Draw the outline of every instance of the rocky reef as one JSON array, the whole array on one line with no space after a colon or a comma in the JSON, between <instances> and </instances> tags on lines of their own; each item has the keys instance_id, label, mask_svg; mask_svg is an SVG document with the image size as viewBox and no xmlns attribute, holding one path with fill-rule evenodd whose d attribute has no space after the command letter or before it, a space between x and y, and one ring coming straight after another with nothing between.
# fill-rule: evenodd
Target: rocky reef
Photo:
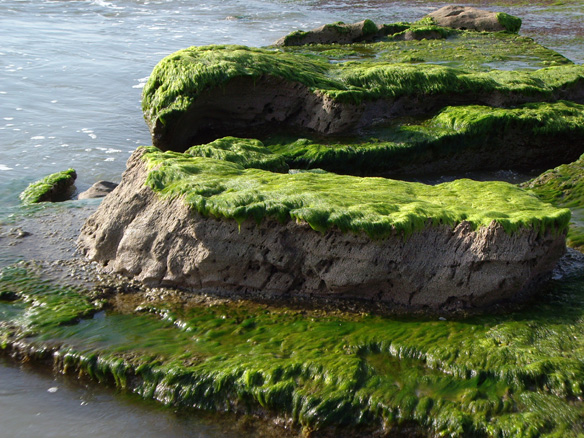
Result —
<instances>
[{"instance_id":1,"label":"rocky reef","mask_svg":"<svg viewBox=\"0 0 584 438\"><path fill-rule=\"evenodd\" d=\"M473 436L578 437L584 430L582 254L574 252L546 283L567 242L577 247L584 133L582 67L516 33L521 20L502 14L491 15L507 32L476 32L439 26L431 16L416 23L329 25L319 31L293 32L287 42L345 34L356 42L338 44L323 39L263 49L215 46L188 49L162 60L144 90L145 118L150 122L155 146L141 147L130 157L121 184L108 194L83 227L77 244L91 262L21 263L0 270L0 351L20 360L41 362L62 373L95 380L173 407L223 411L270 421L276 429L300 436ZM521 185L463 179L434 185L378 177L482 169L545 169L574 160ZM26 249L40 243L3 234L0 238ZM414 313L386 315L387 310Z\"/></svg>"},{"instance_id":2,"label":"rocky reef","mask_svg":"<svg viewBox=\"0 0 584 438\"><path fill-rule=\"evenodd\" d=\"M549 274L563 251L569 211L555 209L505 183L483 183L461 180L432 187L410 182L356 176L508 169L529 170L576 159L581 153L583 134L584 70L558 54L516 34L521 21L511 16L457 8L442 10L417 22L378 26L369 19L353 25L337 23L307 32L295 32L268 49L233 46L192 47L168 56L156 66L143 92L143 109L156 147L138 150L130 160L122 183L82 228L78 247L89 259L102 263L111 272L121 273L152 285L166 285L256 297L311 297L376 301L400 310L475 308L524 295ZM508 32L475 32L489 20ZM514 65L522 58L523 68L493 68L495 52L500 65ZM463 24L442 24L443 16L458 17ZM440 62L421 58L435 56L440 46ZM409 62L404 62L404 53L413 53ZM472 17L477 27L467 25Z\"/></svg>"}]
</instances>

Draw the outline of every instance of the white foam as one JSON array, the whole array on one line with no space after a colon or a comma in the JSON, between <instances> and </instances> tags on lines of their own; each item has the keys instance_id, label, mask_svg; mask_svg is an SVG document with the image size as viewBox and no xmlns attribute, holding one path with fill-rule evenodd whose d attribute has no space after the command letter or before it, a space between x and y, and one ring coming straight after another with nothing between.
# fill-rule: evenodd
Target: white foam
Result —
<instances>
[{"instance_id":1,"label":"white foam","mask_svg":"<svg viewBox=\"0 0 584 438\"><path fill-rule=\"evenodd\" d=\"M0 165L0 171L9 171L14 169L12 168L11 168L5 165L1 164Z\"/></svg>"},{"instance_id":2,"label":"white foam","mask_svg":"<svg viewBox=\"0 0 584 438\"><path fill-rule=\"evenodd\" d=\"M45 136L35 136L31 137L31 140L41 140L45 139Z\"/></svg>"}]
</instances>

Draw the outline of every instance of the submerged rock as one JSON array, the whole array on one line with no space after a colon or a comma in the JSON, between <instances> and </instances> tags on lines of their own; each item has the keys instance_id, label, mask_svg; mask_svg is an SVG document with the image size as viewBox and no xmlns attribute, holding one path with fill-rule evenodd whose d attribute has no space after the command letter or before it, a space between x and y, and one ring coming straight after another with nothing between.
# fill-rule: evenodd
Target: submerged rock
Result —
<instances>
[{"instance_id":1,"label":"submerged rock","mask_svg":"<svg viewBox=\"0 0 584 438\"><path fill-rule=\"evenodd\" d=\"M23 203L28 204L43 202L58 202L70 199L75 189L74 185L77 175L74 169L68 169L68 170L52 174L38 181L31 184L20 194L20 198Z\"/></svg>"},{"instance_id":2,"label":"submerged rock","mask_svg":"<svg viewBox=\"0 0 584 438\"><path fill-rule=\"evenodd\" d=\"M107 197L83 227L78 243L80 249L89 259L104 264L107 270L132 277L151 285L171 285L208 291L245 293L253 297L311 296L339 299L345 298L385 302L399 309L444 309L483 306L528 292L539 281L548 277L565 247L566 211L550 209L543 204L531 205L535 200L519 191L503 192L500 203L491 204L498 191L512 187L503 183L456 182L436 189L416 183L395 182L394 192L403 186L408 194L398 205L386 204L363 185L362 191L370 192L374 210L383 213L379 216L347 216L353 208L367 213L368 206L356 204L347 187L363 184L364 179L326 174L279 175L295 192L294 177L310 179L312 186L289 198L280 193L275 199L266 183L251 193L245 189L270 178L270 173L234 165L203 158L194 158L187 162L184 156L164 154L151 148L138 150L131 158L118 191ZM328 178L334 178L336 190L348 201L343 211L327 210L327 203L332 195L324 185ZM465 197L478 200L485 189L491 199L482 206L475 205L465 214ZM444 206L447 198L435 193L439 206L432 206L433 190L446 190L456 199L457 206ZM305 207L277 215L261 209L289 206L294 200ZM504 208L505 203L513 206L512 211L498 213L484 209ZM211 193L197 181L207 181L216 191ZM414 194L426 188L430 191L427 198ZM182 182L186 192L172 192ZM397 221L383 226L382 219ZM345 224L345 233L334 223ZM227 179L219 179L219 172L224 172ZM504 230L505 223L516 231ZM233 183L239 174L244 180ZM183 172L192 172L193 180Z\"/></svg>"},{"instance_id":3,"label":"submerged rock","mask_svg":"<svg viewBox=\"0 0 584 438\"><path fill-rule=\"evenodd\" d=\"M450 5L426 15L432 19L434 23L440 26L448 27L465 30L468 29L479 31L495 32L500 31L518 32L522 23L521 19L505 13L488 11L466 6L458 6Z\"/></svg>"}]
</instances>

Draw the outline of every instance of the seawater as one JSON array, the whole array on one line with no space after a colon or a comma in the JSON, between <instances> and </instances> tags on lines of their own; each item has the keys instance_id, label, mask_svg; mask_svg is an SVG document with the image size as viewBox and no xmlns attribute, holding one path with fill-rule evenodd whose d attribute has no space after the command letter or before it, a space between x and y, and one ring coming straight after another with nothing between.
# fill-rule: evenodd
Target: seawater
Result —
<instances>
[{"instance_id":1,"label":"seawater","mask_svg":"<svg viewBox=\"0 0 584 438\"><path fill-rule=\"evenodd\" d=\"M81 191L100 179L119 181L128 157L137 146L150 144L150 137L140 109L141 91L152 69L161 58L177 50L194 45L221 44L268 45L283 35L298 29L306 30L337 21L354 22L369 18L378 23L415 20L446 3L415 1L312 1L216 0L195 2L191 0L0 0L0 219L19 211L18 195L29 183L51 173L73 167L79 173L77 188ZM155 436L228 436L221 428L148 408L95 389L72 387L53 376L35 374L0 362L0 436ZM584 62L584 12L581 7L562 5L552 8L540 6L515 6L510 1L506 7L492 7L524 18L522 33L580 63ZM3 256L0 265L9 261L11 256Z\"/></svg>"}]
</instances>

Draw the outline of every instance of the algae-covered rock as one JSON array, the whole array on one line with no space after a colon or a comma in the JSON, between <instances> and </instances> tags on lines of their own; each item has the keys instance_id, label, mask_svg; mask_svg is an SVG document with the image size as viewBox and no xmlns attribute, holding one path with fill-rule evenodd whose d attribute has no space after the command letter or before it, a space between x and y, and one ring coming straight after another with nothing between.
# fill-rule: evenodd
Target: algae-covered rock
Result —
<instances>
[{"instance_id":1,"label":"algae-covered rock","mask_svg":"<svg viewBox=\"0 0 584 438\"><path fill-rule=\"evenodd\" d=\"M347 24L341 22L325 25L307 32L301 31L294 32L274 42L273 46L294 46L310 44L349 44L370 39L378 35L379 30L376 24L370 20L365 20L357 23Z\"/></svg>"},{"instance_id":2,"label":"algae-covered rock","mask_svg":"<svg viewBox=\"0 0 584 438\"><path fill-rule=\"evenodd\" d=\"M550 101L566 99L578 102L584 100L584 67L573 65L551 67L533 71L495 71L487 73L457 69L442 65L385 63L381 60L340 63L330 63L294 52L286 52L237 46L207 46L185 49L167 57L156 66L143 92L143 110L151 131L154 145L166 150L184 151L193 145L225 136L262 137L284 129L300 130L329 135L347 133L402 116L428 115L448 105L477 104L501 107L541 100Z\"/></svg>"},{"instance_id":3,"label":"algae-covered rock","mask_svg":"<svg viewBox=\"0 0 584 438\"><path fill-rule=\"evenodd\" d=\"M74 190L74 183L77 176L74 169L67 169L69 170L59 172L49 175L41 180L30 184L20 195L21 201L26 204L30 204L42 202L55 202L64 201L70 198Z\"/></svg>"},{"instance_id":4,"label":"algae-covered rock","mask_svg":"<svg viewBox=\"0 0 584 438\"><path fill-rule=\"evenodd\" d=\"M89 259L103 263L109 271L124 274L154 285L171 285L220 292L244 292L256 297L308 296L379 301L404 309L432 309L482 306L529 291L535 283L548 276L564 249L564 232L569 216L568 211L555 209L506 183L482 183L466 180L434 186L373 178L361 178L324 173L277 174L217 160L144 148L132 155L118 191L106 198L97 211L84 225L79 240L79 248Z\"/></svg>"},{"instance_id":5,"label":"algae-covered rock","mask_svg":"<svg viewBox=\"0 0 584 438\"><path fill-rule=\"evenodd\" d=\"M572 211L572 220L568 234L567 242L569 246L576 248L580 250L584 249L584 155L577 160L571 163L561 165L553 169L548 170L537 177L521 185L521 186L534 192L539 198L556 206L561 207L569 207Z\"/></svg>"},{"instance_id":6,"label":"algae-covered rock","mask_svg":"<svg viewBox=\"0 0 584 438\"><path fill-rule=\"evenodd\" d=\"M449 5L442 8L427 15L427 17L431 18L436 25L464 30L469 29L479 31L495 32L500 31L507 31L517 33L521 27L522 19L502 12L494 12L483 10L468 6L459 6Z\"/></svg>"},{"instance_id":7,"label":"algae-covered rock","mask_svg":"<svg viewBox=\"0 0 584 438\"><path fill-rule=\"evenodd\" d=\"M531 103L508 109L483 106L465 106L447 107L430 119L422 120L402 119L377 129L371 129L364 138L351 137L347 139L317 139L289 137L275 137L265 142L269 149L283 156L292 168L320 168L339 173L365 175L415 175L508 169L528 172L534 169L542 169L576 159L584 152L584 106L566 101L551 103Z\"/></svg>"},{"instance_id":8,"label":"algae-covered rock","mask_svg":"<svg viewBox=\"0 0 584 438\"><path fill-rule=\"evenodd\" d=\"M581 280L554 283L544 298L508 314L500 313L456 319L386 317L377 315L268 305L241 300L233 302L166 290L136 290L105 297L99 289L87 291L40 279L23 264L0 270L0 351L21 361L40 362L74 378L84 377L177 408L229 411L241 414L257 414L295 434L342 437L401 436L557 436L573 438L581 436L584 407L583 322L584 296ZM107 310L92 319L91 315L106 306ZM285 432L276 428L274 436L282 436Z\"/></svg>"}]
</instances>

